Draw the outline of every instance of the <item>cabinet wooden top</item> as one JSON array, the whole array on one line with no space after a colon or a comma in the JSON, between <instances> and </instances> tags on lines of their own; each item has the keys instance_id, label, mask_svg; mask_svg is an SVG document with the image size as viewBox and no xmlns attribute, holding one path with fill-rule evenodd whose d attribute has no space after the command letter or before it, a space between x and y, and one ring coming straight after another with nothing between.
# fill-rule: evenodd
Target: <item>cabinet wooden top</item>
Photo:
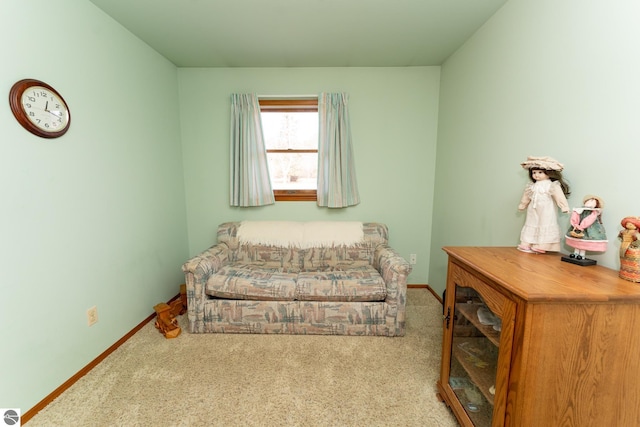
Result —
<instances>
[{"instance_id":1,"label":"cabinet wooden top","mask_svg":"<svg viewBox=\"0 0 640 427\"><path fill-rule=\"evenodd\" d=\"M449 255L451 261L496 283L502 287L527 301L584 302L619 302L640 303L640 285L620 278L617 271L601 266L580 266L561 261L561 254L552 253L542 254L532 254L520 252L514 247L443 247L444 251Z\"/></svg>"}]
</instances>

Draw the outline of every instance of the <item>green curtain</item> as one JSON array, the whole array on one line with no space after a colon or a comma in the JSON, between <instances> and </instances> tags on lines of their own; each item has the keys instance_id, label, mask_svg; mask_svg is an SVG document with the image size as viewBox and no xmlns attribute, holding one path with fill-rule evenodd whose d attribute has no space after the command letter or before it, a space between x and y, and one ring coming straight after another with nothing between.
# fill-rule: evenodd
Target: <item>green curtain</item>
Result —
<instances>
[{"instance_id":1,"label":"green curtain","mask_svg":"<svg viewBox=\"0 0 640 427\"><path fill-rule=\"evenodd\" d=\"M268 205L275 203L269 172L265 145L260 115L260 108L256 94L231 94L230 155L230 205L244 207Z\"/></svg>"},{"instance_id":2,"label":"green curtain","mask_svg":"<svg viewBox=\"0 0 640 427\"><path fill-rule=\"evenodd\" d=\"M348 93L320 93L318 101L319 129L318 161L317 204L324 207L339 208L357 205L360 201L357 184L348 109Z\"/></svg>"}]
</instances>

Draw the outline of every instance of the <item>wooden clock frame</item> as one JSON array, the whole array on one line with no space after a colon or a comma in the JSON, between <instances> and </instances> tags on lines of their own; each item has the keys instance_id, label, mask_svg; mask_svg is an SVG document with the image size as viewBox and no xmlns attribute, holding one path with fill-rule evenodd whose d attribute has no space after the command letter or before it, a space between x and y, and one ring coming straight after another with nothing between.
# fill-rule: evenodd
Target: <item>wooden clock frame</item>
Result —
<instances>
[{"instance_id":1,"label":"wooden clock frame","mask_svg":"<svg viewBox=\"0 0 640 427\"><path fill-rule=\"evenodd\" d=\"M34 79L24 79L15 83L12 87L9 94L9 101L12 113L21 126L33 134L43 138L57 138L65 134L70 127L71 121L71 113L65 100L60 93L47 83ZM68 118L66 126L59 130L48 132L40 128L32 123L22 105L21 100L24 92L35 86L42 87L50 91L58 97L63 102L67 112Z\"/></svg>"}]
</instances>

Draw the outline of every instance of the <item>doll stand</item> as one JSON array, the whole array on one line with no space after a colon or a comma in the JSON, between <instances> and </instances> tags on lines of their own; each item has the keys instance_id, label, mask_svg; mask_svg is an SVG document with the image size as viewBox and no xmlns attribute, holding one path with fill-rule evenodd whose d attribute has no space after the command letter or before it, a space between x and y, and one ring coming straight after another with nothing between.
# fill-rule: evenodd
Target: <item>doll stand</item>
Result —
<instances>
[{"instance_id":1,"label":"doll stand","mask_svg":"<svg viewBox=\"0 0 640 427\"><path fill-rule=\"evenodd\" d=\"M579 259L574 257L566 256L562 256L561 261L567 262L578 265L583 266L587 266L596 265L597 261L592 259L584 258Z\"/></svg>"}]
</instances>

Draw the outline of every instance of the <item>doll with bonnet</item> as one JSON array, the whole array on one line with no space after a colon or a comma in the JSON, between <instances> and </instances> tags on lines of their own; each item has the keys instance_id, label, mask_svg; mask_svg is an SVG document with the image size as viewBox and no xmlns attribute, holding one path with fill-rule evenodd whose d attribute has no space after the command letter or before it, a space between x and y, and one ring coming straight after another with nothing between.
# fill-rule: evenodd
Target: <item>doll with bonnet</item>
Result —
<instances>
[{"instance_id":1,"label":"doll with bonnet","mask_svg":"<svg viewBox=\"0 0 640 427\"><path fill-rule=\"evenodd\" d=\"M580 208L574 208L571 215L569 229L565 235L565 243L574 249L573 253L569 255L569 260L562 258L563 260L582 265L591 265L595 264L595 260L587 260L590 262L580 262L586 259L586 251L604 252L607 248L608 241L601 217L604 206L604 202L600 197L592 195L586 195L583 199L583 206ZM579 262L572 262L576 260Z\"/></svg>"},{"instance_id":2,"label":"doll with bonnet","mask_svg":"<svg viewBox=\"0 0 640 427\"><path fill-rule=\"evenodd\" d=\"M520 164L523 168L528 170L530 181L523 193L518 209L527 211L525 223L521 231L520 243L516 249L529 253L544 253L548 251L559 252L562 235L558 222L557 212L558 208L564 213L569 213L567 198L570 193L569 185L565 182L562 175L563 165L551 157L541 157L529 156L526 161Z\"/></svg>"}]
</instances>

